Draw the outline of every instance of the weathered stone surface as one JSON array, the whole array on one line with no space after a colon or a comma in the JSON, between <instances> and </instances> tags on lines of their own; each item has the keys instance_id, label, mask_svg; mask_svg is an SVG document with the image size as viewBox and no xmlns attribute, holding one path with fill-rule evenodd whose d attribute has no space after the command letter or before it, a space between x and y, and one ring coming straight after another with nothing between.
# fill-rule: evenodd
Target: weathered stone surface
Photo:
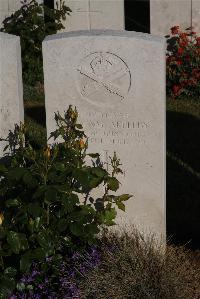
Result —
<instances>
[{"instance_id":1,"label":"weathered stone surface","mask_svg":"<svg viewBox=\"0 0 200 299\"><path fill-rule=\"evenodd\" d=\"M149 35L123 31L81 31L77 32L65 33L47 37L43 44L46 107L47 129L49 133L55 129L54 112L67 110L69 104L75 105L78 109L81 121L89 138L89 146L90 152L100 152L105 164L109 158L115 150L122 161L124 174L118 178L123 182L119 192L134 194L127 204L127 212L118 221L137 224L141 229L165 235L165 39Z\"/></svg>"},{"instance_id":2,"label":"weathered stone surface","mask_svg":"<svg viewBox=\"0 0 200 299\"><path fill-rule=\"evenodd\" d=\"M21 54L20 39L16 36L3 33L0 32L0 138L4 138L8 136L9 130L14 130L14 124L24 120L23 97L22 77L21 58ZM3 153L3 149L5 146L5 142L0 142L0 157Z\"/></svg>"},{"instance_id":3,"label":"weathered stone surface","mask_svg":"<svg viewBox=\"0 0 200 299\"><path fill-rule=\"evenodd\" d=\"M200 1L198 0L193 0L192 5L192 26L194 27L194 31L196 31L199 35L200 33Z\"/></svg>"},{"instance_id":4,"label":"weathered stone surface","mask_svg":"<svg viewBox=\"0 0 200 299\"><path fill-rule=\"evenodd\" d=\"M186 29L186 28L191 26L191 1L189 0L150 0L150 16L151 30L151 34L162 36L169 34L170 30L171 27L174 26L179 25L182 29Z\"/></svg>"},{"instance_id":5,"label":"weathered stone surface","mask_svg":"<svg viewBox=\"0 0 200 299\"><path fill-rule=\"evenodd\" d=\"M111 29L120 30L124 29L124 0L77 0L70 0L66 2L67 7L68 5L72 11L71 15L66 17L66 21L62 22L66 28L62 31L86 30L97 29ZM55 4L57 0L54 0Z\"/></svg>"}]
</instances>

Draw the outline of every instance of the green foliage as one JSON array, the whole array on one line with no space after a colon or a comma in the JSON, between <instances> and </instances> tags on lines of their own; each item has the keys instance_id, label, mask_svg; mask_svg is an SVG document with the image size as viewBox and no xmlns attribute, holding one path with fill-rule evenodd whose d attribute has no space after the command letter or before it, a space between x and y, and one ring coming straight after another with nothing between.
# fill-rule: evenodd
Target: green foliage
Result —
<instances>
[{"instance_id":1,"label":"green foliage","mask_svg":"<svg viewBox=\"0 0 200 299\"><path fill-rule=\"evenodd\" d=\"M45 36L56 33L59 29L65 29L61 21L66 19L66 14L70 14L70 10L65 4L62 0L60 2L56 9L51 9L43 4L39 4L36 0L22 0L22 7L9 17L3 21L3 27L1 31L20 36L21 38L22 59L23 73L23 78L24 82L28 85L34 85L38 82L43 82L42 57L42 41L44 40Z\"/></svg>"},{"instance_id":2,"label":"green foliage","mask_svg":"<svg viewBox=\"0 0 200 299\"><path fill-rule=\"evenodd\" d=\"M58 112L55 116L57 128L49 137L54 140L53 146L47 145L41 149L34 149L25 139L26 129L24 125L16 125L14 133L10 132L8 137L9 145L5 150L9 149L7 156L7 165L0 163L0 224L1 256L0 265L3 271L0 288L4 293L13 289L16 284L12 282L16 271L27 271L33 261L40 261L47 257L61 254L69 248L78 248L93 243L102 226L109 226L115 224L116 207L125 211L124 201L128 200L129 195L114 195L112 191L117 191L119 187L119 182L115 176L121 172L119 160L115 153L110 163L111 173L104 169L98 154L88 154L92 160L91 167L86 162L87 152L87 139L81 125L77 123L78 112L70 106L62 117ZM96 187L101 194L98 198L94 197Z\"/></svg>"}]
</instances>

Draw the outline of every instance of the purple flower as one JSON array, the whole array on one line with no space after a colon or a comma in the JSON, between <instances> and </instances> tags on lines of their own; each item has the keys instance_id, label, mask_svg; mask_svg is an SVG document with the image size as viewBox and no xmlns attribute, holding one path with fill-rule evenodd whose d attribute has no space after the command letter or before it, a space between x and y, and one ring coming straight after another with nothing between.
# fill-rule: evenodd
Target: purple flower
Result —
<instances>
[{"instance_id":1,"label":"purple flower","mask_svg":"<svg viewBox=\"0 0 200 299\"><path fill-rule=\"evenodd\" d=\"M44 288L44 284L40 284L39 283L38 288L42 290Z\"/></svg>"}]
</instances>

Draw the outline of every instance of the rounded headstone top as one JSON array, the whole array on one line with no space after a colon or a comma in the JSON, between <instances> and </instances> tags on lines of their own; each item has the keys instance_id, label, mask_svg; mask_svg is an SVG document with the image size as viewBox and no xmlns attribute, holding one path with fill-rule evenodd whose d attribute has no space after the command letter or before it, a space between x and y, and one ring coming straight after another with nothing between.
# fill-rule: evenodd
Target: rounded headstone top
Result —
<instances>
[{"instance_id":1,"label":"rounded headstone top","mask_svg":"<svg viewBox=\"0 0 200 299\"><path fill-rule=\"evenodd\" d=\"M85 36L87 37L102 36L100 37L108 36L112 36L130 38L134 38L141 39L158 42L165 43L165 38L145 33L138 32L132 31L128 31L122 30L124 31L112 30L81 30L77 31L73 31L60 33L47 36L44 40L45 42L48 41L52 41L58 39L76 37L81 37Z\"/></svg>"},{"instance_id":2,"label":"rounded headstone top","mask_svg":"<svg viewBox=\"0 0 200 299\"><path fill-rule=\"evenodd\" d=\"M0 32L0 38L3 39L19 39L19 36L13 35L14 34L9 34L4 32Z\"/></svg>"}]
</instances>

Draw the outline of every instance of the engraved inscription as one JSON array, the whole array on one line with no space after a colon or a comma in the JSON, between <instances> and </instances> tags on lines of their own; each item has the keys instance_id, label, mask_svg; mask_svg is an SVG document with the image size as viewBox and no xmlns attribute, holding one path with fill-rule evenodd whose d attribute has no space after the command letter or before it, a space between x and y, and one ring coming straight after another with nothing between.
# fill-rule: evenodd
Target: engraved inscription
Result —
<instances>
[{"instance_id":1,"label":"engraved inscription","mask_svg":"<svg viewBox=\"0 0 200 299\"><path fill-rule=\"evenodd\" d=\"M104 105L109 106L115 105L117 101L122 102L125 98L131 87L131 74L129 69L126 63L118 56L112 53L106 52L96 52L91 54L90 54L83 59L77 69L78 75L78 82L80 94L85 98L94 104L100 106Z\"/></svg>"},{"instance_id":2,"label":"engraved inscription","mask_svg":"<svg viewBox=\"0 0 200 299\"><path fill-rule=\"evenodd\" d=\"M89 143L101 144L106 145L106 144L119 145L121 146L126 145L135 144L135 142L141 144L146 144L146 139L148 135L150 127L150 123L148 121L133 119L127 114L119 113L103 113L93 112L93 116L90 112L84 114L84 119L87 119L86 129L88 133L89 139Z\"/></svg>"}]
</instances>

